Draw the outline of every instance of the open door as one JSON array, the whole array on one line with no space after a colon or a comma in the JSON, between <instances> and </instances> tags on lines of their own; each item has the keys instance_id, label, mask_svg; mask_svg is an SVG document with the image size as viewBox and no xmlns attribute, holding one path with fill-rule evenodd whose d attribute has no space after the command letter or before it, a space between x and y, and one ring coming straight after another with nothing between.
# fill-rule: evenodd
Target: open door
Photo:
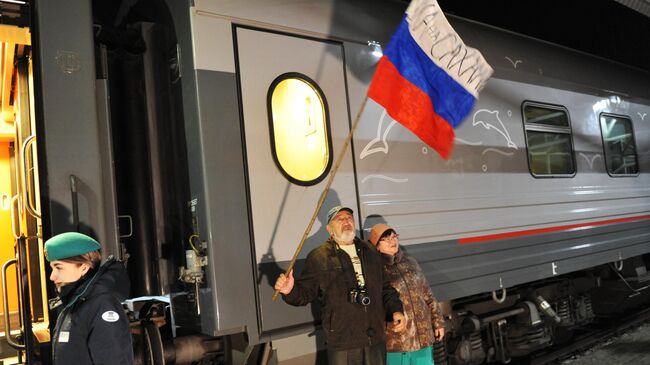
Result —
<instances>
[{"instance_id":1,"label":"open door","mask_svg":"<svg viewBox=\"0 0 650 365\"><path fill-rule=\"evenodd\" d=\"M0 327L0 340L6 342L13 351L0 354L0 358L17 357L19 362L34 363L39 358L40 344L49 344L47 301L40 210L40 197L38 179L38 162L36 148L37 138L35 131L31 53L31 36L29 28L10 25L0 25L0 103L1 107L0 120L0 257L2 285L2 299Z\"/></svg>"}]
</instances>

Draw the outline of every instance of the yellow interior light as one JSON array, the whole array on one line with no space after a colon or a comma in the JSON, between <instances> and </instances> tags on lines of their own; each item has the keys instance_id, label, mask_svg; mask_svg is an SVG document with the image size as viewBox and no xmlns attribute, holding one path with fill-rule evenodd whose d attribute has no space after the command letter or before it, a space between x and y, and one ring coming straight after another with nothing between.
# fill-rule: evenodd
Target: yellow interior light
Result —
<instances>
[{"instance_id":1,"label":"yellow interior light","mask_svg":"<svg viewBox=\"0 0 650 365\"><path fill-rule=\"evenodd\" d=\"M296 180L303 182L313 181L321 177L327 168L330 157L326 119L326 111L323 99L317 90L304 80L296 78L287 78L278 83L273 91L271 99L273 136L277 161L286 174Z\"/></svg>"}]
</instances>

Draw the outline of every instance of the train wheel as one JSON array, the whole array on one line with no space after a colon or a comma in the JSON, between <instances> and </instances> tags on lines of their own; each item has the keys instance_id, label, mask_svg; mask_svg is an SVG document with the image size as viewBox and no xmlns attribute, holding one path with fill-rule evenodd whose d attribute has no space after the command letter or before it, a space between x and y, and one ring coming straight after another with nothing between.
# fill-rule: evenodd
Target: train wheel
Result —
<instances>
[{"instance_id":1,"label":"train wheel","mask_svg":"<svg viewBox=\"0 0 650 365\"><path fill-rule=\"evenodd\" d=\"M159 329L153 322L143 322L142 325L143 353L145 365L165 365L164 349Z\"/></svg>"}]
</instances>

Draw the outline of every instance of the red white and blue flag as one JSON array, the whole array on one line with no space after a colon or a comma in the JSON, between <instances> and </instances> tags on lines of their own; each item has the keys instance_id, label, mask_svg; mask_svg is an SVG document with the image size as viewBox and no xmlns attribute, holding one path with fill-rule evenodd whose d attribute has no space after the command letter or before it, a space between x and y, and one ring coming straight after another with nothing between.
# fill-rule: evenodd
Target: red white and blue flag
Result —
<instances>
[{"instance_id":1,"label":"red white and blue flag","mask_svg":"<svg viewBox=\"0 0 650 365\"><path fill-rule=\"evenodd\" d=\"M445 159L449 158L454 140L454 128L458 127L472 109L480 91L486 83L493 71L478 50L466 46L448 22L439 6L435 0L414 0L410 4L402 21L383 53L368 92L368 96L384 107L389 115L414 133L424 142L433 148Z\"/></svg>"}]
</instances>

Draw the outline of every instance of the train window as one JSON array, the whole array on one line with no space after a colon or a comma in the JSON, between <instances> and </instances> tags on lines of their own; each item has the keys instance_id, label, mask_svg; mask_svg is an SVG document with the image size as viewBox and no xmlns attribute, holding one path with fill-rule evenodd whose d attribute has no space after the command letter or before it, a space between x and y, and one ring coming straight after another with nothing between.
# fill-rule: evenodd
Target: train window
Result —
<instances>
[{"instance_id":1,"label":"train window","mask_svg":"<svg viewBox=\"0 0 650 365\"><path fill-rule=\"evenodd\" d=\"M529 169L534 177L572 177L576 171L576 167L572 144L571 129L567 111L562 107L525 102L523 108L524 122L528 155Z\"/></svg>"},{"instance_id":2,"label":"train window","mask_svg":"<svg viewBox=\"0 0 650 365\"><path fill-rule=\"evenodd\" d=\"M290 181L299 185L313 185L322 180L331 166L331 140L329 131L327 103L322 92L315 82L304 75L293 73L281 75L271 84L268 95L268 106L271 143L274 159L279 169Z\"/></svg>"},{"instance_id":3,"label":"train window","mask_svg":"<svg viewBox=\"0 0 650 365\"><path fill-rule=\"evenodd\" d=\"M614 176L636 176L638 173L638 165L635 142L631 120L629 118L615 115L600 114L600 124L607 170L610 175Z\"/></svg>"}]
</instances>

